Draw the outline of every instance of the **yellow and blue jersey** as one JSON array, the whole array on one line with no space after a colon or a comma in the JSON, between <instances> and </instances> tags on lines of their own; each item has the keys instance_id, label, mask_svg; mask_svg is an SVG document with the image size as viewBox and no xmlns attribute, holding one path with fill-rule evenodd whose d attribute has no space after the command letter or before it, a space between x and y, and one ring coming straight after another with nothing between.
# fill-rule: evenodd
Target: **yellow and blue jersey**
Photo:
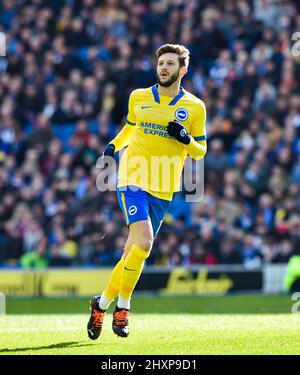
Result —
<instances>
[{"instance_id":1,"label":"yellow and blue jersey","mask_svg":"<svg viewBox=\"0 0 300 375\"><path fill-rule=\"evenodd\" d=\"M182 88L175 98L159 95L157 88L158 84L148 88L135 90L130 94L127 124L136 127L128 146L121 158L118 176L118 188L130 185L138 186L152 195L165 200L171 200L174 192L179 191L180 187L180 181L185 159L188 153L184 144L169 136L166 129L168 122L176 120L182 124L190 135L198 142L206 139L205 125L206 115L205 105L201 100Z\"/></svg>"}]
</instances>

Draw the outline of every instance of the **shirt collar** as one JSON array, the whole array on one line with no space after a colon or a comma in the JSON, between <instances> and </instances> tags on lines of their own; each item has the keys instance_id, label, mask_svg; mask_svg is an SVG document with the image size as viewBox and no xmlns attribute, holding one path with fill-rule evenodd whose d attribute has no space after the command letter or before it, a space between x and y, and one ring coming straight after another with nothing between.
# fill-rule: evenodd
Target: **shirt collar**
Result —
<instances>
[{"instance_id":1,"label":"shirt collar","mask_svg":"<svg viewBox=\"0 0 300 375\"><path fill-rule=\"evenodd\" d=\"M178 94L172 99L168 105L172 106L176 104L184 95L185 94L184 90L182 86L180 86L180 90ZM154 99L156 103L160 104L160 99L159 94L157 88L158 88L158 84L155 85L151 87L153 88L151 88Z\"/></svg>"}]
</instances>

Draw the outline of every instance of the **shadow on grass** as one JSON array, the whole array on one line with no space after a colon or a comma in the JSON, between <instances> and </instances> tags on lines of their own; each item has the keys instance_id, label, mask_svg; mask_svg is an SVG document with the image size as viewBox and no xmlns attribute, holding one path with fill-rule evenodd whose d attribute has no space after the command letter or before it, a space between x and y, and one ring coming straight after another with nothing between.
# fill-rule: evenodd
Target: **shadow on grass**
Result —
<instances>
[{"instance_id":1,"label":"shadow on grass","mask_svg":"<svg viewBox=\"0 0 300 375\"><path fill-rule=\"evenodd\" d=\"M0 349L0 353L20 352L22 352L30 350L35 351L35 350L50 349L62 349L72 347L72 348L77 347L90 346L95 344L91 343L87 343L83 341L79 342L74 341L70 342L66 342L44 346L33 347L15 348L11 348L7 349L7 348Z\"/></svg>"}]
</instances>

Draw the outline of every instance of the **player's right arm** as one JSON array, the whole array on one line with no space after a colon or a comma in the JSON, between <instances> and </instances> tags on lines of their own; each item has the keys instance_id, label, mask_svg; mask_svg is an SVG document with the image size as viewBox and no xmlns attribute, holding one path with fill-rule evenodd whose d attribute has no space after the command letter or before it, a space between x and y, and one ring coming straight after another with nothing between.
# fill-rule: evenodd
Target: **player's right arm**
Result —
<instances>
[{"instance_id":1,"label":"player's right arm","mask_svg":"<svg viewBox=\"0 0 300 375\"><path fill-rule=\"evenodd\" d=\"M133 91L130 96L129 98L128 109L128 114L127 118L126 123L122 129L118 134L106 147L104 151L104 155L113 156L114 152L118 152L129 144L132 136L135 130L136 120L136 116L134 110L134 105L135 91Z\"/></svg>"}]
</instances>

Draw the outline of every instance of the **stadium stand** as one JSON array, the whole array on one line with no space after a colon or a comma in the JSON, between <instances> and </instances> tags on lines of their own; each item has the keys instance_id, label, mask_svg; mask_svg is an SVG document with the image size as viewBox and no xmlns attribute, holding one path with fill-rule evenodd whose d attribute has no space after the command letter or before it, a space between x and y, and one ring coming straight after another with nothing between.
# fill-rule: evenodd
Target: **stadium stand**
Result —
<instances>
[{"instance_id":1,"label":"stadium stand","mask_svg":"<svg viewBox=\"0 0 300 375\"><path fill-rule=\"evenodd\" d=\"M115 192L100 193L96 187L97 170L95 164L105 145L120 129L126 117L128 97L133 88L150 86L156 82L155 50L164 43L182 43L191 50L191 59L189 72L183 83L184 87L202 99L207 107L208 152L205 158L205 193L203 202L191 204L184 201L182 192L177 194L153 249L148 264L165 265L213 264L243 264L250 268L266 262L287 262L300 248L300 57L292 54L292 33L300 29L300 2L295 0L170 0L154 1L112 0L103 1L91 0L2 0L0 6L0 31L7 36L7 55L0 58L0 267L53 266L92 266L113 265L120 256L126 233Z\"/></svg>"}]
</instances>

